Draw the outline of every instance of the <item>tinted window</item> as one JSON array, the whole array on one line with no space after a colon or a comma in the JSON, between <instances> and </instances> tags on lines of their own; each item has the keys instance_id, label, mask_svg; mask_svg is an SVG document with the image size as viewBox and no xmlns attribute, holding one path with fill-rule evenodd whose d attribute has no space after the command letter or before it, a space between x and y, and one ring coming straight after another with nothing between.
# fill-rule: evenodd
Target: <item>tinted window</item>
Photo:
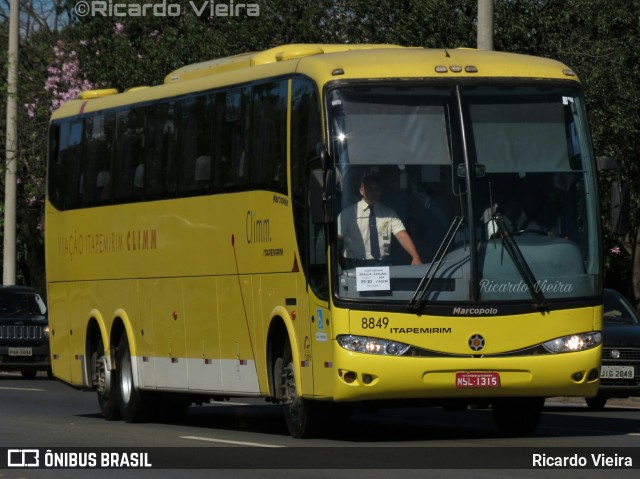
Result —
<instances>
[{"instance_id":1,"label":"tinted window","mask_svg":"<svg viewBox=\"0 0 640 479\"><path fill-rule=\"evenodd\" d=\"M5 317L26 317L44 315L46 311L44 303L37 294L29 292L16 291L0 290L0 318Z\"/></svg>"},{"instance_id":2,"label":"tinted window","mask_svg":"<svg viewBox=\"0 0 640 479\"><path fill-rule=\"evenodd\" d=\"M137 201L255 189L265 189L287 194L286 157L287 133L287 80L272 80L240 87L196 94L89 115L73 120L64 120L54 123L51 130L49 174L49 198L59 210Z\"/></svg>"}]
</instances>

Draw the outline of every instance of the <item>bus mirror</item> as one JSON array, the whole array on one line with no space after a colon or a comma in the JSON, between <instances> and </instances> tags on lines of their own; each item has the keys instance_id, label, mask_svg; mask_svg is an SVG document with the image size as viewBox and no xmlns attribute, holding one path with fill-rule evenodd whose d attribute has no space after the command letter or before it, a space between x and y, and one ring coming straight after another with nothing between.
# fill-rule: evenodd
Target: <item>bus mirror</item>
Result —
<instances>
[{"instance_id":1,"label":"bus mirror","mask_svg":"<svg viewBox=\"0 0 640 479\"><path fill-rule=\"evenodd\" d=\"M617 179L611 182L610 209L610 230L612 234L622 236L628 233L630 226L630 203L629 186L622 181L622 170L620 162L614 158L606 156L597 157L597 166L599 171L615 171Z\"/></svg>"},{"instance_id":2,"label":"bus mirror","mask_svg":"<svg viewBox=\"0 0 640 479\"><path fill-rule=\"evenodd\" d=\"M602 157L597 157L597 166L599 171L604 171L611 170L619 172L621 171L621 167L620 163L617 159L605 156L600 156Z\"/></svg>"},{"instance_id":3,"label":"bus mirror","mask_svg":"<svg viewBox=\"0 0 640 479\"><path fill-rule=\"evenodd\" d=\"M629 206L630 202L629 195L629 190L628 186L620 181L613 181L611 185L611 203L610 218L611 222L610 227L612 233L616 235L625 235L629 231L630 223L630 217Z\"/></svg>"},{"instance_id":4,"label":"bus mirror","mask_svg":"<svg viewBox=\"0 0 640 479\"><path fill-rule=\"evenodd\" d=\"M311 218L313 223L318 224L324 224L333 222L332 199L332 193L334 177L333 170L330 169L324 173L321 169L315 169L311 171L309 178L309 198Z\"/></svg>"},{"instance_id":5,"label":"bus mirror","mask_svg":"<svg viewBox=\"0 0 640 479\"><path fill-rule=\"evenodd\" d=\"M321 167L324 172L328 171L332 165L331 164L331 160L326 147L323 142L318 142L316 150L317 148L318 157L320 160Z\"/></svg>"}]
</instances>

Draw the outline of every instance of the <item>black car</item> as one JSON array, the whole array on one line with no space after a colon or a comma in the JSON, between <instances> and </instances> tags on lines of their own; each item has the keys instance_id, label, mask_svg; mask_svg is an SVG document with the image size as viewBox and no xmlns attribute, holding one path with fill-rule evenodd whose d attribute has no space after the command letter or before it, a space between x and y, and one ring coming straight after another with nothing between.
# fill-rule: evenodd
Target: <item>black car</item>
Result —
<instances>
[{"instance_id":1,"label":"black car","mask_svg":"<svg viewBox=\"0 0 640 479\"><path fill-rule=\"evenodd\" d=\"M622 294L614 290L604 289L604 313L603 350L599 393L593 398L585 399L590 409L597 410L604 408L608 398L625 398L635 396L640 396L640 321L638 313Z\"/></svg>"},{"instance_id":2,"label":"black car","mask_svg":"<svg viewBox=\"0 0 640 479\"><path fill-rule=\"evenodd\" d=\"M46 304L36 290L27 287L17 286L0 287L0 371L19 371L24 378L34 378L38 371L45 371L51 374L49 340L49 330Z\"/></svg>"}]
</instances>

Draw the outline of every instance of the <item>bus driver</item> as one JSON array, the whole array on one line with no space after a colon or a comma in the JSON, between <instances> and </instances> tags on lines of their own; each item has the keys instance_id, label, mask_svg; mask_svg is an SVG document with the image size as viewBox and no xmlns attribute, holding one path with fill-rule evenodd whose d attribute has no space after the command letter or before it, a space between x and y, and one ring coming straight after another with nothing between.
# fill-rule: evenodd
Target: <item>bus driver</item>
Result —
<instances>
[{"instance_id":1,"label":"bus driver","mask_svg":"<svg viewBox=\"0 0 640 479\"><path fill-rule=\"evenodd\" d=\"M376 175L368 173L363 176L359 190L362 199L358 202L345 208L338 217L338 239L343 243L343 255L347 260L351 260L357 264L362 264L390 261L391 234L393 234L403 248L412 258L411 265L418 265L422 264L416 248L404 225L394 210L380 203L381 191L379 179Z\"/></svg>"}]
</instances>

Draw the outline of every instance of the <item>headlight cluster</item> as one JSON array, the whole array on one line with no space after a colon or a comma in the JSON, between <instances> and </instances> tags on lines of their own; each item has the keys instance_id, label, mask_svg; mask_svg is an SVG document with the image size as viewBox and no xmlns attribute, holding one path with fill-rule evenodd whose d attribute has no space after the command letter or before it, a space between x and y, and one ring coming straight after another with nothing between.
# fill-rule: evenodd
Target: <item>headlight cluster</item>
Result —
<instances>
[{"instance_id":1,"label":"headlight cluster","mask_svg":"<svg viewBox=\"0 0 640 479\"><path fill-rule=\"evenodd\" d=\"M591 332L562 337L545 342L543 345L549 352L554 353L576 352L590 349L602 344L602 334L599 332Z\"/></svg>"},{"instance_id":2,"label":"headlight cluster","mask_svg":"<svg viewBox=\"0 0 640 479\"><path fill-rule=\"evenodd\" d=\"M368 354L386 355L395 356L402 356L410 349L410 345L398 342L376 338L351 335L338 335L337 340L341 347L350 351Z\"/></svg>"},{"instance_id":3,"label":"headlight cluster","mask_svg":"<svg viewBox=\"0 0 640 479\"><path fill-rule=\"evenodd\" d=\"M42 330L43 332L44 337L48 339L50 335L50 329L49 325L45 326L44 326Z\"/></svg>"}]
</instances>

